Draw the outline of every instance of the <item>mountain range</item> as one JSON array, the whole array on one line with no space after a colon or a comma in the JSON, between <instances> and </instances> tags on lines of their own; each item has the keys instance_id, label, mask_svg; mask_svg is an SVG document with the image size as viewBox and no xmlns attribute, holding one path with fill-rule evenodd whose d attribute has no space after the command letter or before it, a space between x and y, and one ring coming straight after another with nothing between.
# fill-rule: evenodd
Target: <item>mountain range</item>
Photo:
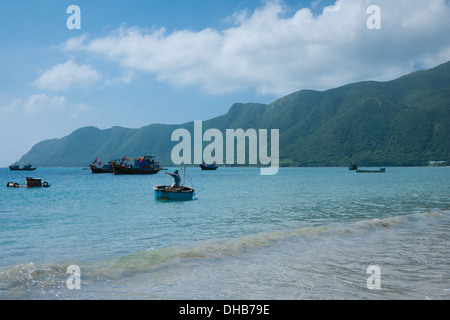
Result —
<instances>
[{"instance_id":1,"label":"mountain range","mask_svg":"<svg viewBox=\"0 0 450 320\"><path fill-rule=\"evenodd\" d=\"M429 70L415 72L397 79L385 82L369 81L355 83L324 91L300 90L268 104L250 103L235 103L226 114L203 122L203 131L212 128L219 129L225 138L225 129L279 129L279 156L281 166L347 166L351 161L361 166L422 166L433 160L450 160L450 61ZM95 127L81 128L62 138L47 140L38 143L18 161L30 163L43 167L85 167L96 158L106 161L120 158L153 155L165 166L172 166L171 151L178 142L171 141L172 132L178 128L187 129L193 135L194 121L178 125L153 124L137 129L118 127L101 130ZM209 143L204 142L203 148Z\"/></svg>"}]
</instances>

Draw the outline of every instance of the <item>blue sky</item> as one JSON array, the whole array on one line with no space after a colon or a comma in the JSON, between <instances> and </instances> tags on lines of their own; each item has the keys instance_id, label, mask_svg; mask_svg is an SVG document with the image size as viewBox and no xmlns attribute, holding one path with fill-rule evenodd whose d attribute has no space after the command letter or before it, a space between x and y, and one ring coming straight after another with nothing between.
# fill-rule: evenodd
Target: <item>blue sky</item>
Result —
<instances>
[{"instance_id":1,"label":"blue sky","mask_svg":"<svg viewBox=\"0 0 450 320\"><path fill-rule=\"evenodd\" d=\"M301 1L261 0L173 0L163 1L141 0L124 1L88 0L17 0L0 3L0 167L5 167L17 160L39 141L66 136L80 127L95 126L104 129L114 126L137 128L154 123L182 123L194 120L205 120L224 114L234 102L252 102L269 103L289 93L303 89L323 90L362 80L390 80L415 70L429 68L450 60L450 18L450 5L448 0L376 0L307 0ZM66 22L71 15L65 12L70 5L77 5L81 10L81 30L68 30ZM368 29L367 20L373 15L366 10L375 3L380 10L380 29Z\"/></svg>"}]
</instances>

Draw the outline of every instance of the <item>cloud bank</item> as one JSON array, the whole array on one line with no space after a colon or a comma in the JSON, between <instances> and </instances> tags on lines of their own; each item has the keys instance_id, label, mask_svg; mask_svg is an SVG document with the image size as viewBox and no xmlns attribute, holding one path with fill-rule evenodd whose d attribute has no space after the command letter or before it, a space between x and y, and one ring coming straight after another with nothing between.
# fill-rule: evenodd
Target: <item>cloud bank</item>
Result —
<instances>
[{"instance_id":1,"label":"cloud bank","mask_svg":"<svg viewBox=\"0 0 450 320\"><path fill-rule=\"evenodd\" d=\"M428 68L450 60L450 4L444 0L377 0L381 14L381 30L370 30L367 26L368 14L367 9L374 2L367 0L338 0L334 5L326 7L320 14L316 15L307 7L293 13L281 1L269 2L252 12L245 11L237 12L231 17L233 25L223 30L208 28L199 31L185 30L168 31L164 28L151 30L123 25L118 29L103 37L91 38L84 36L70 39L62 45L62 49L70 53L83 52L113 61L125 72L136 71L151 73L160 81L166 81L176 86L198 86L208 94L223 94L251 88L259 93L281 96L300 89L311 89L322 90L361 80L390 80L419 68ZM70 61L43 74L35 83L41 87L55 90L68 88L76 80L63 77L64 71L76 66ZM98 78L94 69L84 66L78 67L81 76L76 81Z\"/></svg>"},{"instance_id":2,"label":"cloud bank","mask_svg":"<svg viewBox=\"0 0 450 320\"><path fill-rule=\"evenodd\" d=\"M38 88L53 91L59 91L68 89L75 86L83 86L92 85L100 79L98 72L90 65L78 65L72 60L70 60L65 63L56 65L51 69L43 73L34 83Z\"/></svg>"},{"instance_id":3,"label":"cloud bank","mask_svg":"<svg viewBox=\"0 0 450 320\"><path fill-rule=\"evenodd\" d=\"M42 93L40 94L36 94L30 95L24 103L24 108L27 113L31 114L35 114L44 110L59 110L61 111L65 109L65 105L66 101L65 97L61 96L56 96L50 97L47 95Z\"/></svg>"},{"instance_id":4,"label":"cloud bank","mask_svg":"<svg viewBox=\"0 0 450 320\"><path fill-rule=\"evenodd\" d=\"M14 99L8 104L0 105L0 115L5 116L5 120L7 115L19 115L23 116L25 115L33 117L35 116L52 114L53 116L57 112L60 114L66 114L72 119L78 118L81 114L95 112L95 109L86 103L76 103L67 100L65 96L49 95L41 93L30 94L26 99Z\"/></svg>"}]
</instances>

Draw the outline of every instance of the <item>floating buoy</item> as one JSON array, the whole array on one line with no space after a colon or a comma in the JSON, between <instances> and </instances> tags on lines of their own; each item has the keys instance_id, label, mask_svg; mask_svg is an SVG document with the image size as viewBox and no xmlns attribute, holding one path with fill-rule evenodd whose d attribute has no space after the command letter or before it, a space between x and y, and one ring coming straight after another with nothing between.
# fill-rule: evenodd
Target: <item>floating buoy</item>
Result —
<instances>
[{"instance_id":1,"label":"floating buoy","mask_svg":"<svg viewBox=\"0 0 450 320\"><path fill-rule=\"evenodd\" d=\"M12 182L8 182L6 186L6 187L10 187L17 188L19 187L19 184L17 183Z\"/></svg>"},{"instance_id":2,"label":"floating buoy","mask_svg":"<svg viewBox=\"0 0 450 320\"><path fill-rule=\"evenodd\" d=\"M25 185L20 186L19 183L13 182L11 182L11 181L6 184L6 187L14 188L25 187L29 188L30 187L40 187L49 188L50 186L50 184L46 181L41 184L41 183L40 179L37 179L27 178L27 184Z\"/></svg>"}]
</instances>

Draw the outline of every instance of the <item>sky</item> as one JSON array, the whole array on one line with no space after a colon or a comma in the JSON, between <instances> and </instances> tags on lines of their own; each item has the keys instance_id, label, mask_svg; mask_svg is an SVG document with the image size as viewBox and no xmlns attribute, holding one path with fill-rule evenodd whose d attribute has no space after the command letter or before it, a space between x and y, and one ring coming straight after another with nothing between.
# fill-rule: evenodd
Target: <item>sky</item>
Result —
<instances>
[{"instance_id":1,"label":"sky","mask_svg":"<svg viewBox=\"0 0 450 320\"><path fill-rule=\"evenodd\" d=\"M225 114L234 103L268 103L293 92L305 89L322 91L350 83L368 80L389 81L414 71L431 68L450 60L450 0L442 0L168 0L164 1L146 0L115 1L111 0L17 0L0 2L0 167L6 167L19 159L39 141L64 137L80 127L91 126L106 129L115 126L138 128L154 123L179 124L196 120L206 120ZM80 9L79 13L69 9L73 4Z\"/></svg>"}]
</instances>

